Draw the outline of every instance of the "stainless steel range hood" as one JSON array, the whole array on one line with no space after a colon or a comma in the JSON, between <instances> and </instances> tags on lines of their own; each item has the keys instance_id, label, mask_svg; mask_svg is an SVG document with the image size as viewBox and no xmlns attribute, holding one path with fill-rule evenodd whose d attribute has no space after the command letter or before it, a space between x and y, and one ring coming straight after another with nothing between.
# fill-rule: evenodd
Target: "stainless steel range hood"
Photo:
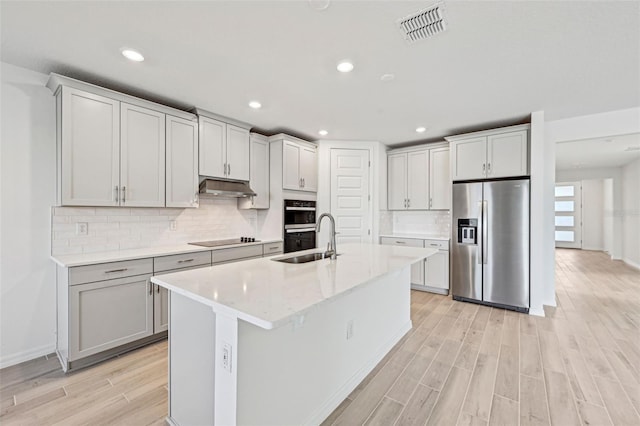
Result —
<instances>
[{"instance_id":1,"label":"stainless steel range hood","mask_svg":"<svg viewBox=\"0 0 640 426\"><path fill-rule=\"evenodd\" d=\"M200 183L200 194L204 196L212 196L232 198L244 198L258 195L249 187L248 182L236 181L229 181L207 178Z\"/></svg>"}]
</instances>

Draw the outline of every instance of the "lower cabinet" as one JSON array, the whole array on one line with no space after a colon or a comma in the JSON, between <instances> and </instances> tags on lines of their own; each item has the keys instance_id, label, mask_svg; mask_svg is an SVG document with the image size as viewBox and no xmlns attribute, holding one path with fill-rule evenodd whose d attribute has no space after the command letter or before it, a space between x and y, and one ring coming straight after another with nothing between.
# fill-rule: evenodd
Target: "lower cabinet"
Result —
<instances>
[{"instance_id":1,"label":"lower cabinet","mask_svg":"<svg viewBox=\"0 0 640 426\"><path fill-rule=\"evenodd\" d=\"M161 287L157 285L154 285L155 289L154 294L154 333L157 333L169 330L168 329L168 325L169 321L168 316L168 309L169 291L165 288Z\"/></svg>"},{"instance_id":2,"label":"lower cabinet","mask_svg":"<svg viewBox=\"0 0 640 426\"><path fill-rule=\"evenodd\" d=\"M416 247L437 248L438 252L421 262L412 265L411 274L411 280L412 288L418 290L431 292L448 295L449 289L449 263L448 240L437 240L413 238L403 238L381 237L381 244L392 245Z\"/></svg>"},{"instance_id":3,"label":"lower cabinet","mask_svg":"<svg viewBox=\"0 0 640 426\"><path fill-rule=\"evenodd\" d=\"M71 286L69 292L70 331L69 352L69 361L73 361L150 336L154 333L154 311L152 291L153 286L150 280L151 274L136 276Z\"/></svg>"}]
</instances>

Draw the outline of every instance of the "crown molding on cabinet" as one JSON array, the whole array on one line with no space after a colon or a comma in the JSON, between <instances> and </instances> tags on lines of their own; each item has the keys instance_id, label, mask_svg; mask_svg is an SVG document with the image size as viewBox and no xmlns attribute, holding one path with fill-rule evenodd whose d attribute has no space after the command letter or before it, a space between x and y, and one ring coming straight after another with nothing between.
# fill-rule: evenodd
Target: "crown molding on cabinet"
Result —
<instances>
[{"instance_id":1,"label":"crown molding on cabinet","mask_svg":"<svg viewBox=\"0 0 640 426\"><path fill-rule=\"evenodd\" d=\"M518 125L499 128L468 133L457 135L449 136L445 137L445 140L450 142L455 141L472 138L481 137L503 133L525 130L530 130L531 124L521 124L523 125Z\"/></svg>"},{"instance_id":2,"label":"crown molding on cabinet","mask_svg":"<svg viewBox=\"0 0 640 426\"><path fill-rule=\"evenodd\" d=\"M61 86L70 87L103 96L111 99L146 108L173 116L196 122L197 118L195 114L146 100L92 84L54 73L51 73L45 86L50 89L55 97Z\"/></svg>"},{"instance_id":3,"label":"crown molding on cabinet","mask_svg":"<svg viewBox=\"0 0 640 426\"><path fill-rule=\"evenodd\" d=\"M446 141L440 141L436 142L426 143L423 144L400 148L394 149L389 149L385 152L388 154L392 154L409 152L420 151L427 149L442 148L448 148L450 144Z\"/></svg>"},{"instance_id":4,"label":"crown molding on cabinet","mask_svg":"<svg viewBox=\"0 0 640 426\"><path fill-rule=\"evenodd\" d=\"M239 127L244 129L249 130L254 126L252 125L232 118L226 117L197 107L192 109L195 114L199 116L203 116L209 118Z\"/></svg>"}]
</instances>

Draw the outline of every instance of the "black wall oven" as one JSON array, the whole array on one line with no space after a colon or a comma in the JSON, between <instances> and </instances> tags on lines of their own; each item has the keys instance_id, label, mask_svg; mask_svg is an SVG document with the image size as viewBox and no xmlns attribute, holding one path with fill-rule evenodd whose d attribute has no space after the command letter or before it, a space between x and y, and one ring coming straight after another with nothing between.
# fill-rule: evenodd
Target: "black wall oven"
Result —
<instances>
[{"instance_id":1,"label":"black wall oven","mask_svg":"<svg viewBox=\"0 0 640 426\"><path fill-rule=\"evenodd\" d=\"M294 200L284 200L284 253L316 248L316 234L315 230L316 222L316 201Z\"/></svg>"}]
</instances>

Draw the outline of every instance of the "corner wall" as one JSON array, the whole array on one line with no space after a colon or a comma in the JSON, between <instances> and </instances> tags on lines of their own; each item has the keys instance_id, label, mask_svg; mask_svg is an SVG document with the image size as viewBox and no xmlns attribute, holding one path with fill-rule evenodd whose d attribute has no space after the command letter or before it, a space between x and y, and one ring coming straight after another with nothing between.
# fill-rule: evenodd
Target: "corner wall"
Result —
<instances>
[{"instance_id":1,"label":"corner wall","mask_svg":"<svg viewBox=\"0 0 640 426\"><path fill-rule=\"evenodd\" d=\"M640 158L635 161L622 167L622 210L623 214L622 219L624 231L622 245L622 258L624 262L640 270L640 192L638 185L640 182Z\"/></svg>"},{"instance_id":2,"label":"corner wall","mask_svg":"<svg viewBox=\"0 0 640 426\"><path fill-rule=\"evenodd\" d=\"M44 86L49 76L1 62L0 90L1 112L0 233L0 368L53 352L55 348L56 319L55 314L55 264L49 260L51 207L55 203L56 163L55 119L55 102L51 92Z\"/></svg>"}]
</instances>

